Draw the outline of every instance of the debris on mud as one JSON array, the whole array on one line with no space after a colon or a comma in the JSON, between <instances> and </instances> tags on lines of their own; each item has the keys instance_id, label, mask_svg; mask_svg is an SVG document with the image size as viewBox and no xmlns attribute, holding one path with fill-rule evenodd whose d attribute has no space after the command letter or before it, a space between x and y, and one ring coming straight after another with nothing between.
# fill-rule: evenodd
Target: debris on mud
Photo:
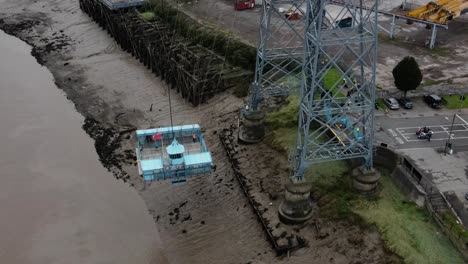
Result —
<instances>
[{"instance_id":1,"label":"debris on mud","mask_svg":"<svg viewBox=\"0 0 468 264\"><path fill-rule=\"evenodd\" d=\"M83 126L83 130L95 141L95 148L98 155L100 161L104 167L114 174L115 177L119 179L128 180L129 176L122 170L122 165L126 160L128 158L134 159L135 157L131 153L127 152L123 152L127 155L120 154L118 150L121 148L121 139L119 133L112 128L108 128L104 127L101 123L90 117L87 117L84 122Z\"/></svg>"},{"instance_id":2,"label":"debris on mud","mask_svg":"<svg viewBox=\"0 0 468 264\"><path fill-rule=\"evenodd\" d=\"M0 19L0 28L6 33L10 35L16 35L21 32L26 30L30 30L33 27L38 25L42 23L41 21L37 20L24 20L18 23L12 24L7 24L4 19Z\"/></svg>"},{"instance_id":3,"label":"debris on mud","mask_svg":"<svg viewBox=\"0 0 468 264\"><path fill-rule=\"evenodd\" d=\"M27 43L33 47L31 54L36 59L39 64L43 65L47 62L45 56L52 52L56 52L61 51L67 47L71 45L71 39L66 35L62 32L54 32L51 37L44 37L40 39L40 45L23 36L25 33L29 33L35 27L44 23L39 20L32 20L28 19L15 23L7 23L4 19L0 19L0 29L10 35L16 36Z\"/></svg>"}]
</instances>

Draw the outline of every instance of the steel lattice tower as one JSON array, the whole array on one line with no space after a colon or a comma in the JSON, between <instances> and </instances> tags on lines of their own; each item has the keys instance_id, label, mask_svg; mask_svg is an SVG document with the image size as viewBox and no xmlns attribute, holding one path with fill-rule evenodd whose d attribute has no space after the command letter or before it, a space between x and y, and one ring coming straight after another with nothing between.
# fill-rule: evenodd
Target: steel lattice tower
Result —
<instances>
[{"instance_id":1,"label":"steel lattice tower","mask_svg":"<svg viewBox=\"0 0 468 264\"><path fill-rule=\"evenodd\" d=\"M297 154L298 156L295 175L298 179L302 178L304 169L307 165L319 162L357 158L364 158L366 167L372 168L374 114L375 104L375 82L377 47L377 0L372 1L372 6L366 7L363 0L309 0L307 10L304 62L302 79L300 112ZM328 83L326 79L330 71L338 72L341 77L336 83ZM339 23L345 21L349 17L353 18L350 27L340 27ZM333 10L329 4L338 4L340 10ZM318 125L318 129L311 130L312 125Z\"/></svg>"},{"instance_id":2,"label":"steel lattice tower","mask_svg":"<svg viewBox=\"0 0 468 264\"><path fill-rule=\"evenodd\" d=\"M289 90L294 90L299 91L301 78L300 73L303 65L304 37L304 33L305 25L304 21L305 13L305 0L294 1L290 0L271 0L268 6L267 1L264 1L261 14L256 63L255 78L252 84L250 107L256 110L258 106L259 101L264 97L280 95L287 95ZM288 10L292 13L297 13L297 19L291 19L286 15Z\"/></svg>"},{"instance_id":3,"label":"steel lattice tower","mask_svg":"<svg viewBox=\"0 0 468 264\"><path fill-rule=\"evenodd\" d=\"M299 94L301 81L301 73L303 65L304 40L305 24L305 12L306 0L265 0L263 1L258 40L255 75L250 91L250 95L247 109L242 111L243 119L243 124L240 129L239 134L240 141L246 143L255 143L260 141L263 137L264 133L264 129L262 124L263 114L259 109L260 102L266 98L271 97L285 97L291 93Z\"/></svg>"},{"instance_id":4,"label":"steel lattice tower","mask_svg":"<svg viewBox=\"0 0 468 264\"><path fill-rule=\"evenodd\" d=\"M311 209L308 199L311 186L305 186L304 172L307 167L315 163L338 160L361 158L364 166L363 173L372 171L373 155L376 57L377 53L377 0L366 0L367 6L363 0L308 0L305 22L306 26L304 42L304 61L302 75L297 149L294 161L294 170L291 180L292 184L286 188L285 200L280 208L280 215L287 220L297 220L301 221L310 217ZM329 78L332 74L341 78Z\"/></svg>"}]
</instances>

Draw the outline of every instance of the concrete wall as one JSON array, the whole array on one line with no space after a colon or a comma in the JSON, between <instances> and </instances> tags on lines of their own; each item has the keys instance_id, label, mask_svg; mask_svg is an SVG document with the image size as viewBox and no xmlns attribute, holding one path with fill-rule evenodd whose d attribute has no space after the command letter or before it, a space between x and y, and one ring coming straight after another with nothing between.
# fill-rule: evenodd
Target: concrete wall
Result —
<instances>
[{"instance_id":1,"label":"concrete wall","mask_svg":"<svg viewBox=\"0 0 468 264\"><path fill-rule=\"evenodd\" d=\"M374 158L374 166L387 171L393 181L405 195L419 206L424 206L426 193L418 184L418 183L404 167L400 165L399 166L401 157L391 149L377 145L376 150L376 154Z\"/></svg>"},{"instance_id":2,"label":"concrete wall","mask_svg":"<svg viewBox=\"0 0 468 264\"><path fill-rule=\"evenodd\" d=\"M426 193L411 176L402 165L398 165L392 173L391 172L391 177L393 181L400 189L405 195L419 206L424 206L425 202L425 197Z\"/></svg>"},{"instance_id":3,"label":"concrete wall","mask_svg":"<svg viewBox=\"0 0 468 264\"><path fill-rule=\"evenodd\" d=\"M388 148L380 146L376 146L376 154L374 158L374 165L377 167L382 168L386 170L391 173L396 167L398 165L399 159L400 158L398 154Z\"/></svg>"}]
</instances>

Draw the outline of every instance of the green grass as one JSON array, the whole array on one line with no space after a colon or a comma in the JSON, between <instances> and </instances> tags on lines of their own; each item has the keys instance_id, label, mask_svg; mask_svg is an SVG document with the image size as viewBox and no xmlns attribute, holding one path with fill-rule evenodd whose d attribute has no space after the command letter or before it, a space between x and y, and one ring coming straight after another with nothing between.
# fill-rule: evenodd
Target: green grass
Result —
<instances>
[{"instance_id":1,"label":"green grass","mask_svg":"<svg viewBox=\"0 0 468 264\"><path fill-rule=\"evenodd\" d=\"M442 216L442 218L444 222L446 227L449 228L454 237L460 238L467 243L468 239L468 231L462 226L464 225L460 225L458 221L453 214L449 212L445 212Z\"/></svg>"},{"instance_id":2,"label":"green grass","mask_svg":"<svg viewBox=\"0 0 468 264\"><path fill-rule=\"evenodd\" d=\"M355 200L358 196L354 191L351 184L352 179L348 174L350 167L346 161L341 160L315 164L308 168L305 173L305 177L308 181L312 182L313 194L314 199L316 199L319 206L321 215L330 219L352 219L355 215L352 210L351 201Z\"/></svg>"},{"instance_id":3,"label":"green grass","mask_svg":"<svg viewBox=\"0 0 468 264\"><path fill-rule=\"evenodd\" d=\"M403 195L388 177L382 177L380 181L382 190L377 201L369 201L361 199L354 204L353 211L362 217L367 222L377 226L388 247L403 258L406 263L463 263L462 257L449 240L442 232L424 209L419 208L412 203L408 202Z\"/></svg>"},{"instance_id":4,"label":"green grass","mask_svg":"<svg viewBox=\"0 0 468 264\"><path fill-rule=\"evenodd\" d=\"M301 85L301 80L302 76L301 73L297 73L299 74L291 75L287 75L282 77L278 80L278 84L290 90L299 90Z\"/></svg>"},{"instance_id":5,"label":"green grass","mask_svg":"<svg viewBox=\"0 0 468 264\"><path fill-rule=\"evenodd\" d=\"M339 90L341 86L342 82L342 76L340 72L336 69L334 68L330 68L326 73L325 77L324 78L324 83L325 89L326 89L332 92L332 94L339 98L340 97L345 97L345 95L340 91Z\"/></svg>"},{"instance_id":6,"label":"green grass","mask_svg":"<svg viewBox=\"0 0 468 264\"><path fill-rule=\"evenodd\" d=\"M273 130L271 134L268 138L270 142L270 146L277 150L287 154L291 153L294 149L297 142L297 127L293 127L289 128L281 127L282 128L277 128Z\"/></svg>"},{"instance_id":7,"label":"green grass","mask_svg":"<svg viewBox=\"0 0 468 264\"><path fill-rule=\"evenodd\" d=\"M313 183L314 192L321 197L322 208L321 208L322 214L334 219L339 218L345 218L353 214L349 205L349 201L354 199L355 193L351 188L350 177L343 176L350 169L348 163L344 161L334 161L332 162L320 163L309 167L305 173L305 177ZM299 96L289 96L287 104L278 111L267 114L266 123L271 131L267 138L271 147L288 155L294 151L297 141L297 118L299 107Z\"/></svg>"},{"instance_id":8,"label":"green grass","mask_svg":"<svg viewBox=\"0 0 468 264\"><path fill-rule=\"evenodd\" d=\"M464 108L468 108L468 95L465 95L465 99L466 98L464 101L460 101L460 95L453 95L451 96L443 96L443 98L446 102L446 103L445 107L449 109L455 109Z\"/></svg>"},{"instance_id":9,"label":"green grass","mask_svg":"<svg viewBox=\"0 0 468 264\"><path fill-rule=\"evenodd\" d=\"M366 226L370 224L377 226L388 248L403 258L406 263L463 263L461 256L431 218L426 211L407 201L403 195L387 176L380 179L381 191L377 197L364 197L356 193L352 186L352 179L349 173L350 169L349 164L345 161L333 161L312 165L305 172L306 179L312 182L313 190L312 195L320 208L320 214L324 217L330 219L347 219ZM288 154L293 152L297 141L297 116L299 105L299 98L295 96L289 96L288 104L282 107L279 111L267 114L266 123L271 129L267 139L272 147Z\"/></svg>"},{"instance_id":10,"label":"green grass","mask_svg":"<svg viewBox=\"0 0 468 264\"><path fill-rule=\"evenodd\" d=\"M440 84L445 82L445 80L440 80L436 81L431 79L427 79L423 81L420 85L420 87L424 87L429 86Z\"/></svg>"},{"instance_id":11,"label":"green grass","mask_svg":"<svg viewBox=\"0 0 468 264\"><path fill-rule=\"evenodd\" d=\"M295 95L290 95L287 100L287 104L279 109L278 111L274 112L268 113L265 120L267 125L272 129L283 128L292 128L297 129L298 120L299 106L300 103L299 96Z\"/></svg>"},{"instance_id":12,"label":"green grass","mask_svg":"<svg viewBox=\"0 0 468 264\"><path fill-rule=\"evenodd\" d=\"M331 90L332 94L339 98L344 97L346 96L339 90L342 84L342 77L340 72L335 68L331 68L327 70L323 79L324 86L326 90ZM277 83L290 89L300 87L301 83L301 79L302 77L300 72L294 76L285 76L281 78ZM320 97L320 94L316 95Z\"/></svg>"},{"instance_id":13,"label":"green grass","mask_svg":"<svg viewBox=\"0 0 468 264\"><path fill-rule=\"evenodd\" d=\"M377 98L376 100L377 106L378 104L379 109L383 110L387 108L384 102L383 98Z\"/></svg>"},{"instance_id":14,"label":"green grass","mask_svg":"<svg viewBox=\"0 0 468 264\"><path fill-rule=\"evenodd\" d=\"M151 21L155 19L156 17L154 12L143 12L145 13L140 13L140 15L144 20Z\"/></svg>"}]
</instances>

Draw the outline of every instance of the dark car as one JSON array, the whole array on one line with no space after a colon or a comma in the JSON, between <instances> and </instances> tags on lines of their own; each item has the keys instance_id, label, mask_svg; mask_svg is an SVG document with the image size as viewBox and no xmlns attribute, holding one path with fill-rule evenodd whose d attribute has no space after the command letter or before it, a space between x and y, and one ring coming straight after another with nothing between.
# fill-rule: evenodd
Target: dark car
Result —
<instances>
[{"instance_id":1,"label":"dark car","mask_svg":"<svg viewBox=\"0 0 468 264\"><path fill-rule=\"evenodd\" d=\"M343 19L342 19L337 22L336 23L339 28L345 28L352 27L352 21L353 23L352 17L347 17Z\"/></svg>"},{"instance_id":2,"label":"dark car","mask_svg":"<svg viewBox=\"0 0 468 264\"><path fill-rule=\"evenodd\" d=\"M404 108L407 109L411 109L413 108L413 104L411 100L407 98L402 98L398 99L399 104Z\"/></svg>"},{"instance_id":3,"label":"dark car","mask_svg":"<svg viewBox=\"0 0 468 264\"><path fill-rule=\"evenodd\" d=\"M399 109L399 105L397 100L394 98L387 98L383 100L385 101L384 102L387 106L388 107L392 110L396 110Z\"/></svg>"},{"instance_id":4,"label":"dark car","mask_svg":"<svg viewBox=\"0 0 468 264\"><path fill-rule=\"evenodd\" d=\"M429 106L435 109L442 108L444 103L443 102L442 98L434 94L430 94L432 95L424 95L423 99Z\"/></svg>"}]
</instances>

